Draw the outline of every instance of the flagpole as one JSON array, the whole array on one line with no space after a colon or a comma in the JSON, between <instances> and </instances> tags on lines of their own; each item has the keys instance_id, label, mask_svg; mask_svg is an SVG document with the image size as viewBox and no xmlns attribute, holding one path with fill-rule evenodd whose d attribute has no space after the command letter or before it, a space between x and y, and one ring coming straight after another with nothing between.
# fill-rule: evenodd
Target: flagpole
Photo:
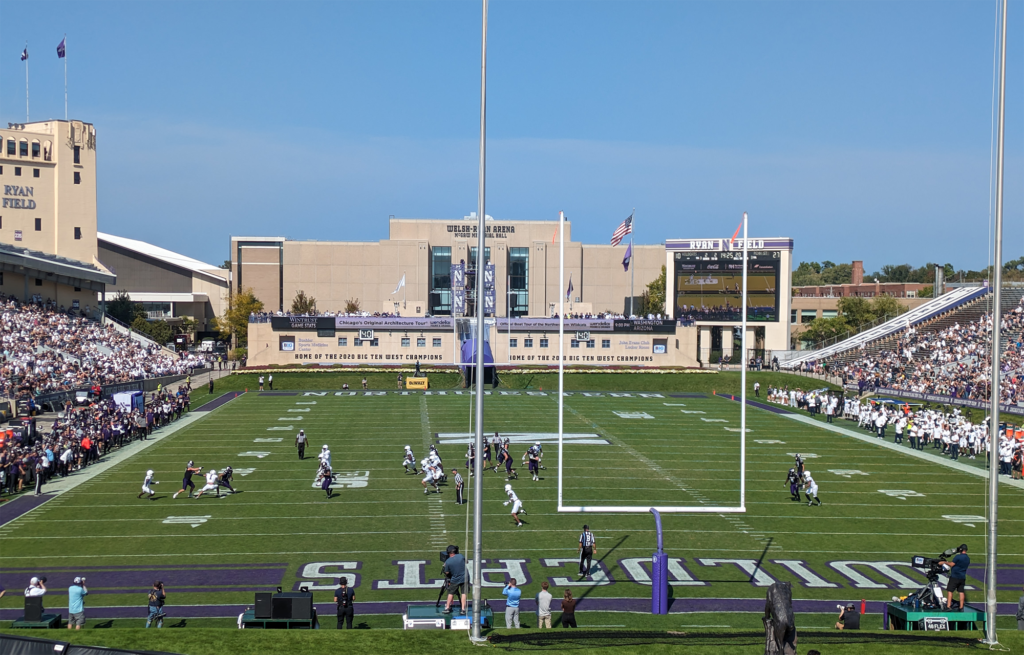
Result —
<instances>
[{"instance_id":1,"label":"flagpole","mask_svg":"<svg viewBox=\"0 0 1024 655\"><path fill-rule=\"evenodd\" d=\"M25 60L26 86L26 123L30 122L29 103L29 66L27 50L27 43L26 41L25 51L26 55Z\"/></svg>"},{"instance_id":2,"label":"flagpole","mask_svg":"<svg viewBox=\"0 0 1024 655\"><path fill-rule=\"evenodd\" d=\"M999 429L1000 403L1000 351L1003 209L1004 145L1007 0L1003 0L1000 51L1000 73L998 123L995 230L994 239L993 280L994 284L991 339L990 396L989 462L988 535L986 566L986 612L987 618L984 642L993 645L998 643L996 628L997 604L997 564L999 453L1000 438Z\"/></svg>"},{"instance_id":3,"label":"flagpole","mask_svg":"<svg viewBox=\"0 0 1024 655\"><path fill-rule=\"evenodd\" d=\"M66 44L66 33L62 42L64 45L64 56L62 57L64 60L64 74L65 108L65 120L68 121L68 104L67 81L67 67Z\"/></svg>"},{"instance_id":4,"label":"flagpole","mask_svg":"<svg viewBox=\"0 0 1024 655\"><path fill-rule=\"evenodd\" d=\"M481 75L478 192L478 248L476 286L477 329L476 334L476 393L475 402L476 420L474 440L475 446L474 468L473 507L474 522L473 531L472 604L471 641L478 643L485 641L481 634L482 596L482 535L483 469L482 465L484 414L484 342L485 332L483 307L484 283L480 260L486 261L485 237L486 123L486 75L488 0L482 0Z\"/></svg>"},{"instance_id":5,"label":"flagpole","mask_svg":"<svg viewBox=\"0 0 1024 655\"><path fill-rule=\"evenodd\" d=\"M407 271L403 271L403 279L402 277L403 283L403 310L407 308L406 304L407 300L407 290L406 277Z\"/></svg>"},{"instance_id":6,"label":"flagpole","mask_svg":"<svg viewBox=\"0 0 1024 655\"><path fill-rule=\"evenodd\" d=\"M630 314L631 316L635 314L634 301L635 303L634 287L635 267L635 263L631 260L635 258L635 253L632 249L633 241L633 234L635 226L635 206L631 215L632 219L630 225L630 245L631 283L630 306Z\"/></svg>"}]
</instances>

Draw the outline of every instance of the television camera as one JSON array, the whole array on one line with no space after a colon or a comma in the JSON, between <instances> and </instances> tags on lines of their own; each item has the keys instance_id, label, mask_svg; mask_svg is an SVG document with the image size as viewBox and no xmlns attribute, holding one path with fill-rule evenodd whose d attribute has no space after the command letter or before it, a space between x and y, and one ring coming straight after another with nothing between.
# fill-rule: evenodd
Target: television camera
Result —
<instances>
[{"instance_id":1,"label":"television camera","mask_svg":"<svg viewBox=\"0 0 1024 655\"><path fill-rule=\"evenodd\" d=\"M960 551L962 547L953 547L944 551L936 558L917 556L911 557L911 567L922 570L928 581L926 585L916 592L906 597L902 604L912 606L916 609L924 609L943 610L947 609L946 600L943 596L943 589L938 577L944 573L944 565L956 554Z\"/></svg>"}]
</instances>

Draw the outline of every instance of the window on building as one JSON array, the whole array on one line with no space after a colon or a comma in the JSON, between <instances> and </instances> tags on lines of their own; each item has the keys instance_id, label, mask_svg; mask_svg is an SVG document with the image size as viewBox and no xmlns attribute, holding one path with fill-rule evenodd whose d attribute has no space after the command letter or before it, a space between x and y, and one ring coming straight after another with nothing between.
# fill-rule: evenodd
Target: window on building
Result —
<instances>
[{"instance_id":1,"label":"window on building","mask_svg":"<svg viewBox=\"0 0 1024 655\"><path fill-rule=\"evenodd\" d=\"M418 348L422 348L426 347L426 338L424 337L418 337L417 340L417 346Z\"/></svg>"},{"instance_id":2,"label":"window on building","mask_svg":"<svg viewBox=\"0 0 1024 655\"><path fill-rule=\"evenodd\" d=\"M75 170L74 175L74 184L79 185L77 184L81 184L81 173Z\"/></svg>"},{"instance_id":3,"label":"window on building","mask_svg":"<svg viewBox=\"0 0 1024 655\"><path fill-rule=\"evenodd\" d=\"M73 160L75 164L80 164L80 146L74 146L74 156Z\"/></svg>"},{"instance_id":4,"label":"window on building","mask_svg":"<svg viewBox=\"0 0 1024 655\"><path fill-rule=\"evenodd\" d=\"M429 312L435 316L451 315L451 281L450 277L451 259L451 247L447 246L431 247Z\"/></svg>"},{"instance_id":5,"label":"window on building","mask_svg":"<svg viewBox=\"0 0 1024 655\"><path fill-rule=\"evenodd\" d=\"M586 346L588 349L592 349L596 347L596 341L593 339L586 341Z\"/></svg>"},{"instance_id":6,"label":"window on building","mask_svg":"<svg viewBox=\"0 0 1024 655\"><path fill-rule=\"evenodd\" d=\"M36 168L34 168L33 171L33 177L35 178L39 178L40 176L40 169Z\"/></svg>"},{"instance_id":7,"label":"window on building","mask_svg":"<svg viewBox=\"0 0 1024 655\"><path fill-rule=\"evenodd\" d=\"M808 310L800 310L800 318L802 324L806 324L811 322L817 318L817 310L812 309Z\"/></svg>"},{"instance_id":8,"label":"window on building","mask_svg":"<svg viewBox=\"0 0 1024 655\"><path fill-rule=\"evenodd\" d=\"M82 232L80 227L75 227L74 230L74 239L79 241L82 237Z\"/></svg>"},{"instance_id":9,"label":"window on building","mask_svg":"<svg viewBox=\"0 0 1024 655\"><path fill-rule=\"evenodd\" d=\"M512 348L517 348L518 346L518 339L514 338L509 340L509 347Z\"/></svg>"},{"instance_id":10,"label":"window on building","mask_svg":"<svg viewBox=\"0 0 1024 655\"><path fill-rule=\"evenodd\" d=\"M4 166L0 165L0 175L4 174L3 173L3 167Z\"/></svg>"},{"instance_id":11,"label":"window on building","mask_svg":"<svg viewBox=\"0 0 1024 655\"><path fill-rule=\"evenodd\" d=\"M19 155L23 157L28 157L28 141L21 141L19 144Z\"/></svg>"},{"instance_id":12,"label":"window on building","mask_svg":"<svg viewBox=\"0 0 1024 655\"><path fill-rule=\"evenodd\" d=\"M4 272L0 271L0 286L2 286L4 282L3 279L3 273Z\"/></svg>"},{"instance_id":13,"label":"window on building","mask_svg":"<svg viewBox=\"0 0 1024 655\"><path fill-rule=\"evenodd\" d=\"M546 338L541 338L539 347L542 348L548 348L549 342L550 341Z\"/></svg>"},{"instance_id":14,"label":"window on building","mask_svg":"<svg viewBox=\"0 0 1024 655\"><path fill-rule=\"evenodd\" d=\"M373 347L378 347L379 345L379 339L375 337L371 342L370 340L370 346Z\"/></svg>"},{"instance_id":15,"label":"window on building","mask_svg":"<svg viewBox=\"0 0 1024 655\"><path fill-rule=\"evenodd\" d=\"M610 349L611 347L611 343L610 339L602 339L602 346L601 344L602 349Z\"/></svg>"},{"instance_id":16,"label":"window on building","mask_svg":"<svg viewBox=\"0 0 1024 655\"><path fill-rule=\"evenodd\" d=\"M2 216L0 216L0 229L2 229Z\"/></svg>"},{"instance_id":17,"label":"window on building","mask_svg":"<svg viewBox=\"0 0 1024 655\"><path fill-rule=\"evenodd\" d=\"M341 347L347 347L348 343L348 338L346 337L339 337L337 341L338 341L338 346Z\"/></svg>"},{"instance_id":18,"label":"window on building","mask_svg":"<svg viewBox=\"0 0 1024 655\"><path fill-rule=\"evenodd\" d=\"M75 287L72 289L76 292L80 292L81 290L81 288L79 287Z\"/></svg>"},{"instance_id":19,"label":"window on building","mask_svg":"<svg viewBox=\"0 0 1024 655\"><path fill-rule=\"evenodd\" d=\"M571 339L570 343L570 347L578 349L579 347L579 341L576 339Z\"/></svg>"},{"instance_id":20,"label":"window on building","mask_svg":"<svg viewBox=\"0 0 1024 655\"><path fill-rule=\"evenodd\" d=\"M510 287L509 296L510 305L509 310L510 315L514 317L524 316L529 313L528 284L529 254L529 248L509 248L508 262L509 280Z\"/></svg>"},{"instance_id":21,"label":"window on building","mask_svg":"<svg viewBox=\"0 0 1024 655\"><path fill-rule=\"evenodd\" d=\"M363 342L364 341L358 338L353 338L353 346L362 346Z\"/></svg>"},{"instance_id":22,"label":"window on building","mask_svg":"<svg viewBox=\"0 0 1024 655\"><path fill-rule=\"evenodd\" d=\"M42 219L40 218L35 218L34 221L34 227L35 231L42 231Z\"/></svg>"},{"instance_id":23,"label":"window on building","mask_svg":"<svg viewBox=\"0 0 1024 655\"><path fill-rule=\"evenodd\" d=\"M14 175L17 176L21 176L21 167L15 167L14 170Z\"/></svg>"},{"instance_id":24,"label":"window on building","mask_svg":"<svg viewBox=\"0 0 1024 655\"><path fill-rule=\"evenodd\" d=\"M524 340L524 347L527 348L532 348L534 345L533 341L535 341L531 338L527 338L525 339Z\"/></svg>"},{"instance_id":25,"label":"window on building","mask_svg":"<svg viewBox=\"0 0 1024 655\"><path fill-rule=\"evenodd\" d=\"M16 153L16 143L13 139L7 140L7 156L14 156Z\"/></svg>"},{"instance_id":26,"label":"window on building","mask_svg":"<svg viewBox=\"0 0 1024 655\"><path fill-rule=\"evenodd\" d=\"M795 324L797 321L798 310L792 308L791 313L791 323Z\"/></svg>"},{"instance_id":27,"label":"window on building","mask_svg":"<svg viewBox=\"0 0 1024 655\"><path fill-rule=\"evenodd\" d=\"M39 157L41 153L40 146L40 142L33 142L31 145L31 152L33 158Z\"/></svg>"},{"instance_id":28,"label":"window on building","mask_svg":"<svg viewBox=\"0 0 1024 655\"><path fill-rule=\"evenodd\" d=\"M36 278L35 281L35 286L39 287L43 285L42 279L38 278Z\"/></svg>"},{"instance_id":29,"label":"window on building","mask_svg":"<svg viewBox=\"0 0 1024 655\"><path fill-rule=\"evenodd\" d=\"M442 339L440 338L434 338L433 337L432 342L433 347L438 348L442 347Z\"/></svg>"},{"instance_id":30,"label":"window on building","mask_svg":"<svg viewBox=\"0 0 1024 655\"><path fill-rule=\"evenodd\" d=\"M401 340L401 347L410 347L410 338L408 337L402 337Z\"/></svg>"},{"instance_id":31,"label":"window on building","mask_svg":"<svg viewBox=\"0 0 1024 655\"><path fill-rule=\"evenodd\" d=\"M822 318L836 318L838 315L838 310L822 310Z\"/></svg>"}]
</instances>

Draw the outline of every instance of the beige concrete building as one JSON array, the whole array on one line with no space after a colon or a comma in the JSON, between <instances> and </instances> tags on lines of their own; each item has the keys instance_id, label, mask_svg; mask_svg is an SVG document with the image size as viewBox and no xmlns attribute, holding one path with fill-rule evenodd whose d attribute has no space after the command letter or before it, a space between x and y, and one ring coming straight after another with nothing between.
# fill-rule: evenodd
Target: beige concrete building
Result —
<instances>
[{"instance_id":1,"label":"beige concrete building","mask_svg":"<svg viewBox=\"0 0 1024 655\"><path fill-rule=\"evenodd\" d=\"M23 124L11 124L0 132L0 183L3 193L0 199L0 291L24 299L50 299L65 307L96 305L96 294L114 282L114 277L97 258L96 157L96 131L93 125L79 121L52 120Z\"/></svg>"},{"instance_id":2,"label":"beige concrete building","mask_svg":"<svg viewBox=\"0 0 1024 655\"><path fill-rule=\"evenodd\" d=\"M149 319L166 321L172 325L180 325L182 317L196 320L196 333L211 331L213 319L222 314L227 307L229 288L228 271L142 241L98 233L98 255L105 267L117 275L116 292L126 291L132 300L143 305Z\"/></svg>"},{"instance_id":3,"label":"beige concrete building","mask_svg":"<svg viewBox=\"0 0 1024 655\"><path fill-rule=\"evenodd\" d=\"M361 311L399 313L403 316L430 316L475 315L475 308L476 216L459 220L389 219L389 239L371 242L295 241L279 237L233 237L230 242L234 290L251 287L269 312L287 311L298 290L315 297L319 311L343 312L347 300L358 300ZM559 289L557 221L510 221L487 219L485 261L494 266L493 295L495 316L551 316L563 290ZM566 279L572 277L571 313L625 312L629 308L630 276L621 263L627 246L592 245L571 241L571 225L567 220L565 230ZM666 257L663 245L634 245L634 294L639 297L648 284L659 276ZM458 292L453 293L452 266L466 263L465 302L460 313Z\"/></svg>"}]
</instances>

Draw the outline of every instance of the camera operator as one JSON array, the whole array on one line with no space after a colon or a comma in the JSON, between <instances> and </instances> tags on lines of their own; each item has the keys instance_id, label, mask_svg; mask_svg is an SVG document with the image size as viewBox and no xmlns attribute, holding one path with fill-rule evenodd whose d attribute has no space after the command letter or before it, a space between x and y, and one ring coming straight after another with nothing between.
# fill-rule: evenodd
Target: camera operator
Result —
<instances>
[{"instance_id":1,"label":"camera operator","mask_svg":"<svg viewBox=\"0 0 1024 655\"><path fill-rule=\"evenodd\" d=\"M839 620L835 625L836 629L843 630L860 630L860 615L853 603L846 606L837 606L840 610Z\"/></svg>"},{"instance_id":2,"label":"camera operator","mask_svg":"<svg viewBox=\"0 0 1024 655\"><path fill-rule=\"evenodd\" d=\"M952 605L953 592L959 592L959 611L963 611L965 602L965 587L967 571L970 564L970 559L967 553L968 548L966 544L961 544L957 550L957 554L953 557L952 562L944 562L942 566L949 569L949 580L947 586L947 606L950 611L956 611Z\"/></svg>"},{"instance_id":3,"label":"camera operator","mask_svg":"<svg viewBox=\"0 0 1024 655\"><path fill-rule=\"evenodd\" d=\"M352 625L354 613L353 603L354 601L354 590L347 585L347 577L340 577L340 585L335 592L334 600L337 605L337 629L344 629L343 620L347 625L347 629L352 629Z\"/></svg>"},{"instance_id":4,"label":"camera operator","mask_svg":"<svg viewBox=\"0 0 1024 655\"><path fill-rule=\"evenodd\" d=\"M88 595L88 591L85 585L86 577L76 577L68 590L69 600L69 608L68 629L74 629L79 630L84 624L84 596Z\"/></svg>"},{"instance_id":5,"label":"camera operator","mask_svg":"<svg viewBox=\"0 0 1024 655\"><path fill-rule=\"evenodd\" d=\"M27 597L45 596L47 590L45 585L46 579L45 577L31 577L29 586L25 590L24 595Z\"/></svg>"},{"instance_id":6,"label":"camera operator","mask_svg":"<svg viewBox=\"0 0 1024 655\"><path fill-rule=\"evenodd\" d=\"M467 595L465 591L466 559L460 554L457 546L451 545L447 548L448 556L444 563L443 572L448 580L448 596L444 612L449 614L452 610L454 596L459 595L462 614L465 615L467 610Z\"/></svg>"},{"instance_id":7,"label":"camera operator","mask_svg":"<svg viewBox=\"0 0 1024 655\"><path fill-rule=\"evenodd\" d=\"M157 628L163 628L163 620L166 616L163 609L166 599L166 593L162 581L155 581L152 588L148 594L148 615L145 627L148 629L152 622L156 621Z\"/></svg>"}]
</instances>

